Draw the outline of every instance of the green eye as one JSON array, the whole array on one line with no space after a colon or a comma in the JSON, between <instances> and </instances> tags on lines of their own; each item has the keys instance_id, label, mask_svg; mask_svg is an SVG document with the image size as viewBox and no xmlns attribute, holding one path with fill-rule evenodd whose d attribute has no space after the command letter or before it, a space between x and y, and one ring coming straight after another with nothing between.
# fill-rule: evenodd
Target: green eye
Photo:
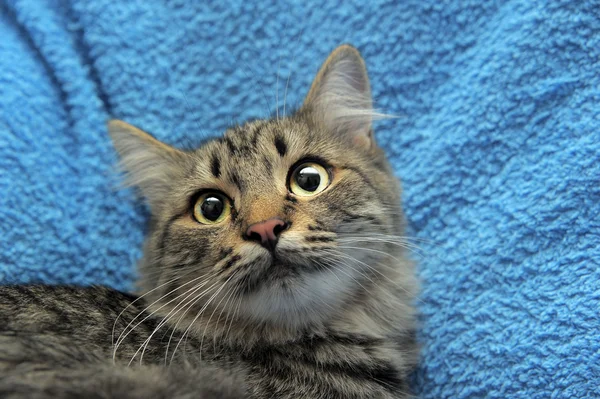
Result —
<instances>
[{"instance_id":1,"label":"green eye","mask_svg":"<svg viewBox=\"0 0 600 399\"><path fill-rule=\"evenodd\" d=\"M299 196L313 196L323 191L329 185L330 181L329 173L327 171L322 165L314 162L309 162L299 165L293 172L289 183L290 189L293 193Z\"/></svg>"},{"instance_id":2,"label":"green eye","mask_svg":"<svg viewBox=\"0 0 600 399\"><path fill-rule=\"evenodd\" d=\"M231 206L229 200L221 194L212 192L210 192L202 195L197 199L194 208L194 217L199 223L206 224L214 224L219 223L229 216L231 211Z\"/></svg>"}]
</instances>

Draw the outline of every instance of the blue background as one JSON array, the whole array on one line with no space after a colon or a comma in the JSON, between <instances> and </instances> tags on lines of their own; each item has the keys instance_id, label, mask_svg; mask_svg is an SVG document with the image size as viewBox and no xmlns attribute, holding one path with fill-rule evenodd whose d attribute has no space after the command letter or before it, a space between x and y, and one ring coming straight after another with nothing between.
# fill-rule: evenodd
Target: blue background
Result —
<instances>
[{"instance_id":1,"label":"blue background","mask_svg":"<svg viewBox=\"0 0 600 399\"><path fill-rule=\"evenodd\" d=\"M208 4L196 1L4 0L0 12L0 282L101 283L129 290L143 239L147 212L130 190L118 190L120 180L114 169L116 158L103 123L112 115L147 129L169 144L186 145L220 133L229 123L274 114L279 69L279 110L288 76L287 110L300 103L319 65L336 45L349 41L361 50L368 65L377 108L402 117L378 123L377 138L387 151L405 188L404 198L411 234L423 240L418 270L424 285L417 303L421 313L422 364L412 384L422 398L566 398L600 397L600 130L600 4L596 1L457 1L287 2Z\"/></svg>"}]
</instances>

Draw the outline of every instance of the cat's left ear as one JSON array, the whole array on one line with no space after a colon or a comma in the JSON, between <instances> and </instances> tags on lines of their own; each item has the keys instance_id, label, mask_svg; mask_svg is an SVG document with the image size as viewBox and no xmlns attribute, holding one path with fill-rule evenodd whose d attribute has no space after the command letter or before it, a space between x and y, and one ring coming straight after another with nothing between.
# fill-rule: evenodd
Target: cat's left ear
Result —
<instances>
[{"instance_id":1,"label":"cat's left ear","mask_svg":"<svg viewBox=\"0 0 600 399\"><path fill-rule=\"evenodd\" d=\"M121 165L126 173L126 183L139 188L149 204L153 212L159 212L163 204L168 199L173 187L186 169L186 154L181 151L159 141L147 133L131 125L119 120L110 120L108 124L108 129L114 145L121 159Z\"/></svg>"},{"instance_id":2,"label":"cat's left ear","mask_svg":"<svg viewBox=\"0 0 600 399\"><path fill-rule=\"evenodd\" d=\"M315 120L325 128L329 133L349 136L353 143L366 149L371 148L374 144L372 125L373 117L377 115L373 109L372 99L369 81L365 64L358 50L350 45L341 45L331 53L318 72L303 105L303 109L308 110Z\"/></svg>"}]
</instances>

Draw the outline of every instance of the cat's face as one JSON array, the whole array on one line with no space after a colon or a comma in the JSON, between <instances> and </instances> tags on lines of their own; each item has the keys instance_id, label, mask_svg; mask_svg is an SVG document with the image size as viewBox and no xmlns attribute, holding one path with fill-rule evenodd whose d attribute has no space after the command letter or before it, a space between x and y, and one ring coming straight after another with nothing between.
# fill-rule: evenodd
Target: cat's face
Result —
<instances>
[{"instance_id":1,"label":"cat's face","mask_svg":"<svg viewBox=\"0 0 600 399\"><path fill-rule=\"evenodd\" d=\"M367 286L374 276L390 274L390 260L397 252L384 237L401 233L401 212L399 206L399 187L382 152L373 141L371 126L372 112L369 85L362 60L354 48L344 46L335 51L321 69L300 111L290 117L252 122L228 130L222 138L211 141L193 151L183 152L160 143L144 133L117 120L110 124L111 135L134 184L140 187L151 207L154 221L142 268L148 289L157 287L154 297L194 309L193 314L210 309L240 314L251 320L297 326L328 317L353 297L368 294Z\"/></svg>"}]
</instances>

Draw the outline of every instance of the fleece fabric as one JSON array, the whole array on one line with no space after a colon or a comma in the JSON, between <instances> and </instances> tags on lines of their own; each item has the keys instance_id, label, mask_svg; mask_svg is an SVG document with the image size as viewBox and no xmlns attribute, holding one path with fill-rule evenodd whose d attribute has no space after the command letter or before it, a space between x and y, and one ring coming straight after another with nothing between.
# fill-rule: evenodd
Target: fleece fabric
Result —
<instances>
[{"instance_id":1,"label":"fleece fabric","mask_svg":"<svg viewBox=\"0 0 600 399\"><path fill-rule=\"evenodd\" d=\"M148 214L132 190L119 190L119 176L115 171L116 156L108 137L104 121L114 116L144 128L171 145L185 145L219 133L232 123L290 111L300 104L319 65L335 46L348 41L360 49L369 68L376 105L381 111L400 116L377 124L377 140L386 150L404 187L403 198L411 234L420 248L414 251L423 288L417 302L420 314L421 366L412 379L413 389L421 398L600 398L600 5L599 1L529 0L442 2L438 0L203 2L191 0L2 0L0 12L0 283L105 284L125 291L132 287Z\"/></svg>"}]
</instances>

